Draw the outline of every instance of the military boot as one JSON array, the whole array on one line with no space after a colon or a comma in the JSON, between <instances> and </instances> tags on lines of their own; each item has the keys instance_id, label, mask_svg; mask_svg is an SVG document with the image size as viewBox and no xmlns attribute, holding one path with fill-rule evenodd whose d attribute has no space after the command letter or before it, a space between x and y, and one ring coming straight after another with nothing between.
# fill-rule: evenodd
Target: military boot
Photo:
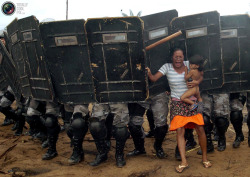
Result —
<instances>
[{"instance_id":1,"label":"military boot","mask_svg":"<svg viewBox=\"0 0 250 177\"><path fill-rule=\"evenodd\" d=\"M229 125L229 122L227 118L219 117L215 119L215 124L217 128L218 132L218 135L219 137L217 150L220 151L224 151L226 148L226 138L225 134Z\"/></svg>"},{"instance_id":2,"label":"military boot","mask_svg":"<svg viewBox=\"0 0 250 177\"><path fill-rule=\"evenodd\" d=\"M56 143L58 139L58 135L56 136L48 136L48 141L49 147L47 152L43 155L42 160L50 160L54 158L58 155L56 148Z\"/></svg>"},{"instance_id":3,"label":"military boot","mask_svg":"<svg viewBox=\"0 0 250 177\"><path fill-rule=\"evenodd\" d=\"M125 142L123 141L116 141L116 155L115 153L116 163L117 167L122 167L126 165L126 162L124 158L124 154L123 151L125 146Z\"/></svg>"},{"instance_id":4,"label":"military boot","mask_svg":"<svg viewBox=\"0 0 250 177\"><path fill-rule=\"evenodd\" d=\"M97 166L103 162L107 160L108 156L107 157L108 151L107 146L105 141L104 139L102 140L95 140L96 148L97 146L98 153L94 161L89 163L92 166Z\"/></svg>"},{"instance_id":5,"label":"military boot","mask_svg":"<svg viewBox=\"0 0 250 177\"><path fill-rule=\"evenodd\" d=\"M17 128L15 134L15 136L19 136L22 135L23 130L25 123L25 117L23 115L19 115L18 118L17 123L18 121L17 126Z\"/></svg>"},{"instance_id":6,"label":"military boot","mask_svg":"<svg viewBox=\"0 0 250 177\"><path fill-rule=\"evenodd\" d=\"M67 161L71 164L76 164L80 162L84 159L84 152L82 147L82 143L83 141L84 140L80 139L73 138L73 143L74 149L73 147L73 152L69 160Z\"/></svg>"},{"instance_id":7,"label":"military boot","mask_svg":"<svg viewBox=\"0 0 250 177\"><path fill-rule=\"evenodd\" d=\"M137 126L132 124L129 125L129 130L133 139L134 144L135 148L134 150L128 153L127 152L127 156L135 156L143 154L147 154L146 153L144 145L144 140L142 131L141 126Z\"/></svg>"},{"instance_id":8,"label":"military boot","mask_svg":"<svg viewBox=\"0 0 250 177\"><path fill-rule=\"evenodd\" d=\"M244 141L244 136L242 131L242 127L243 119L242 111L231 111L230 116L231 123L233 124L234 129L236 133L236 137L233 143L233 147L236 148L238 148L239 147L241 142Z\"/></svg>"},{"instance_id":9,"label":"military boot","mask_svg":"<svg viewBox=\"0 0 250 177\"><path fill-rule=\"evenodd\" d=\"M155 130L155 137L154 148L156 152L157 157L161 159L164 158L165 158L166 155L165 154L163 150L162 145L163 142L165 137L168 130L168 125L164 125L166 126L156 127Z\"/></svg>"}]
</instances>

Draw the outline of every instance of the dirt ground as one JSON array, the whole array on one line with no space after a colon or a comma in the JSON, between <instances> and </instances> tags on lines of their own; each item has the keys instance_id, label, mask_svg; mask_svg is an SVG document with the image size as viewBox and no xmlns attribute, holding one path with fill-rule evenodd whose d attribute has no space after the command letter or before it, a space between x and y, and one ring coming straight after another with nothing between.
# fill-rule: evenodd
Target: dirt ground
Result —
<instances>
[{"instance_id":1,"label":"dirt ground","mask_svg":"<svg viewBox=\"0 0 250 177\"><path fill-rule=\"evenodd\" d=\"M142 156L126 158L126 165L122 168L117 168L115 164L115 139L112 140L112 147L106 162L96 167L89 166L88 163L94 159L97 152L91 135L88 133L83 143L83 145L85 152L85 160L78 164L73 166L68 165L68 159L71 155L72 151L70 147L70 141L65 132L60 134L57 146L59 156L49 161L42 161L41 157L47 150L41 148L41 144L38 140L34 140L27 136L14 137L11 129L12 125L6 126L0 126L0 177L19 176L54 177L72 177L70 176L85 177L89 176L98 177L162 177L166 176L197 177L202 177L225 176L229 177L234 176L240 176L245 177L250 176L250 147L248 147L247 138L247 134L248 130L245 122L243 128L245 139L241 144L240 148L236 149L232 148L232 144L235 137L235 133L231 124L227 132L227 149L223 152L219 152L216 150L208 155L209 160L212 162L213 166L209 169L205 169L201 163L201 156L197 155L198 146L194 149L187 152L187 156L190 168L186 170L181 174L176 173L174 167L178 165L181 162L175 160L174 153L176 142L176 136L175 132L168 132L165 140L163 144L164 151L168 154L165 159L158 159L153 148L154 138L146 138L145 145L147 154ZM125 154L134 148L132 139L131 138L126 141ZM0 113L0 125L2 124L4 116ZM147 121L144 125L145 130L148 130ZM244 110L244 115L247 113ZM216 148L216 142L214 142Z\"/></svg>"}]
</instances>

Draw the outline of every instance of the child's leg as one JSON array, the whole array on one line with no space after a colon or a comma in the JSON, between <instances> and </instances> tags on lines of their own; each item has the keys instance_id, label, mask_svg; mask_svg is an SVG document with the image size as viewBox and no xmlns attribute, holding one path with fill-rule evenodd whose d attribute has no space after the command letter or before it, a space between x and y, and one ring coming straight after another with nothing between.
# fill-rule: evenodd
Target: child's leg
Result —
<instances>
[{"instance_id":1,"label":"child's leg","mask_svg":"<svg viewBox=\"0 0 250 177\"><path fill-rule=\"evenodd\" d=\"M180 99L182 99L180 100L191 105L195 104L194 103L193 101L189 99L189 97L195 95L196 91L196 88L195 87L193 88L188 89L188 90L182 95Z\"/></svg>"},{"instance_id":2,"label":"child's leg","mask_svg":"<svg viewBox=\"0 0 250 177\"><path fill-rule=\"evenodd\" d=\"M202 99L200 95L199 86L197 86L196 92L194 96L196 97L198 102L202 102Z\"/></svg>"}]
</instances>

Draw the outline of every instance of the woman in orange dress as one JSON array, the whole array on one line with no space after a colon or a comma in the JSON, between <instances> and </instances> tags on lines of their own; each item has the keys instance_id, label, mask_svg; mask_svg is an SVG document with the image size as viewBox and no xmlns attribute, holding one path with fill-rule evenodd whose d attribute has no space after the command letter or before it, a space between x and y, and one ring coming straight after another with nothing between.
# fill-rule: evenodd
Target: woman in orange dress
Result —
<instances>
[{"instance_id":1,"label":"woman in orange dress","mask_svg":"<svg viewBox=\"0 0 250 177\"><path fill-rule=\"evenodd\" d=\"M170 127L170 131L177 130L177 142L182 161L180 165L176 167L176 171L180 173L184 170L189 167L186 159L185 152L185 140L184 136L185 132L185 128L191 128L191 129L195 128L197 132L199 141L202 151L202 163L205 168L211 167L213 165L207 159L207 144L206 137L204 129L204 122L202 114L197 112L200 108L194 110L190 110L189 107L190 105L181 101L180 98L184 92L188 90L188 87L191 88L198 85L204 79L202 78L198 81L193 81L187 84L184 78L185 74L185 66L189 67L189 61L184 61L184 57L182 49L175 49L173 53L172 59L172 63L167 63L162 66L156 74L152 74L149 68L146 68L148 72L149 79L154 82L166 74L171 92L170 118L171 120ZM197 98L193 97L189 99L195 100Z\"/></svg>"}]
</instances>

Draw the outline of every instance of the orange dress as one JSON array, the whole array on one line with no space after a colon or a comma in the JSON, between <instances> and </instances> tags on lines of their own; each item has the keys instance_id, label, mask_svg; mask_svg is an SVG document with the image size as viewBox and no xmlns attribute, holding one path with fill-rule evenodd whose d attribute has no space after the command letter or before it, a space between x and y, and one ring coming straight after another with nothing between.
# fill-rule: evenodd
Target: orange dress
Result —
<instances>
[{"instance_id":1,"label":"orange dress","mask_svg":"<svg viewBox=\"0 0 250 177\"><path fill-rule=\"evenodd\" d=\"M170 126L170 131L174 131L179 128L183 127L186 128L191 129L195 128L195 125L204 125L204 120L202 114L196 112L198 110L190 111L189 107L190 105L181 101L177 101L173 100L171 101L170 110L170 121L171 119Z\"/></svg>"}]
</instances>

